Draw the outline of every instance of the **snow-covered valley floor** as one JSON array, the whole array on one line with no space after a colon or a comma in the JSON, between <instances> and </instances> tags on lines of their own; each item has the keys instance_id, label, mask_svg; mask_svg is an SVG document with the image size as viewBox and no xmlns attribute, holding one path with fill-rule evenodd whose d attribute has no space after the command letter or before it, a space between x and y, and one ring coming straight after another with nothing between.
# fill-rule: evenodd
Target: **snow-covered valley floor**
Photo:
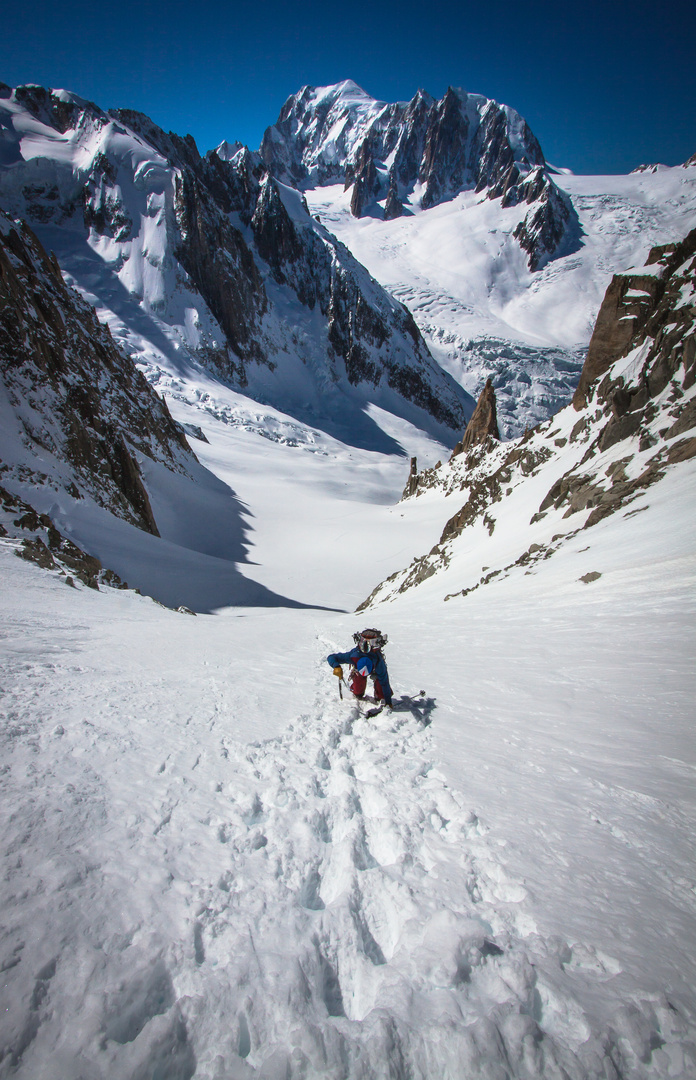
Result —
<instances>
[{"instance_id":1,"label":"snow-covered valley floor","mask_svg":"<svg viewBox=\"0 0 696 1080\"><path fill-rule=\"evenodd\" d=\"M444 603L436 582L362 617L348 614L378 580L429 547L454 507L430 495L396 506L409 461L332 445L275 440L246 423L221 422L182 392L167 398L177 418L203 426L211 443L196 445L202 461L232 486L251 514L249 578L310 607L231 608L198 617L172 612L132 592L66 588L64 581L16 558L10 541L1 541L2 827L0 1077L24 1080L233 1080L237 1078L453 1078L685 1078L696 1075L696 942L694 652L696 566L689 512L694 489L671 490L667 477L648 509L628 520L614 516L536 568ZM374 620L390 637L387 655L396 697L426 691L424 699L369 720L339 694L325 657ZM590 570L603 575L588 585L578 579ZM406 448L433 457L437 446Z\"/></svg>"}]
</instances>

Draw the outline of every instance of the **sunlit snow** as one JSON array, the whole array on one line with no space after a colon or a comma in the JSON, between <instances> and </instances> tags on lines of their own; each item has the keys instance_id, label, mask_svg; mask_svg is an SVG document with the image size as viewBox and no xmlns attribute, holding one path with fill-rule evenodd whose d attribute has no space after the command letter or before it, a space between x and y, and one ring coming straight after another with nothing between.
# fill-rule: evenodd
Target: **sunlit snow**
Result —
<instances>
[{"instance_id":1,"label":"sunlit snow","mask_svg":"<svg viewBox=\"0 0 696 1080\"><path fill-rule=\"evenodd\" d=\"M360 618L349 613L374 584L427 548L453 509L436 491L399 504L406 459L355 450L204 379L199 385L161 374L158 384L176 418L205 432L210 443L192 440L202 463L232 487L247 513L249 552L236 579L268 589L261 606L235 606L195 617L170 611L130 592L78 590L14 557L11 541L1 541L5 823L2 960L6 998L2 1024L11 1048L0 1067L4 1077L226 1077L601 1077L618 1061L623 1077L687 1077L694 1066L688 1042L694 1031L694 768L693 712L694 552L690 515L696 471L659 483L644 513L603 523L537 569L443 604L446 578ZM425 698L369 722L339 691L324 657L375 618L391 639L386 652L397 699L425 690ZM157 586L156 547L164 578L178 565L160 542L127 527L98 553ZM226 594L220 561L190 550L180 572ZM405 429L393 434L431 465L439 448ZM482 541L461 557L480 568L487 551Z\"/></svg>"},{"instance_id":2,"label":"sunlit snow","mask_svg":"<svg viewBox=\"0 0 696 1080\"><path fill-rule=\"evenodd\" d=\"M571 538L553 557L445 602L516 548L549 485L535 476L512 492L494 536L477 524L442 574L358 617L352 612L376 585L429 549L462 500L439 489L399 503L412 454L431 467L449 451L410 418L365 401L366 446L341 438L340 426L252 400L197 367L187 351L220 332L163 254L162 165L145 149L130 210L140 222L136 241L76 241L66 267L185 427L201 464L193 485L142 459L161 540L115 519L94 504L43 488L33 499L67 534L129 581L131 590L68 588L65 579L16 558L17 540L0 536L2 808L0 1080L688 1080L696 1074L696 829L694 461L673 468L630 508ZM607 280L694 217L694 169L598 179L562 175L585 228L585 248L531 276L509 235L518 217L472 195L389 223L352 219L339 189L307 191L310 206L394 294L408 303L441 363L472 391L487 368L515 367L516 377L568 392ZM373 621L390 636L386 652L397 707L370 719L339 689L325 658ZM509 433L554 405L529 393L524 410L508 412ZM119 281L142 298L137 321L126 306L104 264L119 264ZM286 376L294 405L301 394L298 357ZM40 126L26 120L21 153L29 157ZM552 435L565 440L576 416L566 411Z\"/></svg>"}]
</instances>

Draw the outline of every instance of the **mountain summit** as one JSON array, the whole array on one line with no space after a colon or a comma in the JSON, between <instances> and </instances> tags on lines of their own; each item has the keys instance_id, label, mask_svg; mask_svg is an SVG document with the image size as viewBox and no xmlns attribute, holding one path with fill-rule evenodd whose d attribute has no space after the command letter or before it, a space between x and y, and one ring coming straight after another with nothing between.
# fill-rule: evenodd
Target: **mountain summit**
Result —
<instances>
[{"instance_id":1,"label":"mountain summit","mask_svg":"<svg viewBox=\"0 0 696 1080\"><path fill-rule=\"evenodd\" d=\"M266 130L259 153L270 171L282 181L296 187L317 187L339 182L352 189L351 211L356 218L368 215L390 219L447 201L465 189L484 193L489 199L501 199L503 207L527 203L531 208L515 233L533 271L569 248L578 234L577 217L568 198L551 180L540 144L524 119L517 112L486 97L450 87L439 101L420 89L410 101L390 104L373 99L351 80L326 87L304 87L285 102L276 124Z\"/></svg>"}]
</instances>

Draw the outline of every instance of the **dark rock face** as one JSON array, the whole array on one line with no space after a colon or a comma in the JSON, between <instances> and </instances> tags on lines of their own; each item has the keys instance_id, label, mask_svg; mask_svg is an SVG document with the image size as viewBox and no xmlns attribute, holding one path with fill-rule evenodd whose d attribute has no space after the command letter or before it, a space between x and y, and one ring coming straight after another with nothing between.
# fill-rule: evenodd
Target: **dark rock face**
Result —
<instances>
[{"instance_id":1,"label":"dark rock face","mask_svg":"<svg viewBox=\"0 0 696 1080\"><path fill-rule=\"evenodd\" d=\"M545 162L540 145L524 119L492 101L487 103L482 112L481 122L474 139L473 151L476 162L476 191L490 189L492 198L501 197L521 182L529 167L545 167ZM511 128L517 128L517 136L523 148L522 152L515 153L511 141ZM503 205L514 205L509 200ZM519 202L524 198L520 194Z\"/></svg>"},{"instance_id":2,"label":"dark rock face","mask_svg":"<svg viewBox=\"0 0 696 1080\"><path fill-rule=\"evenodd\" d=\"M678 244L652 248L645 267L614 279L607 290L573 406L579 411L598 404L603 422L599 433L582 460L586 470L573 470L561 477L543 500L539 511L567 506L565 517L590 507L591 511L584 526L589 528L621 507L663 476L667 466L696 456L696 438L673 441L696 425L696 404L693 397L686 395L696 381L696 229ZM596 451L602 453L626 441L628 454L609 468L609 487L604 477L591 474L587 465ZM636 449L647 450L654 446L657 450L637 476L628 476L626 467ZM612 365L635 350L637 366L626 375L612 376ZM659 437L648 429L663 414L668 422L659 428ZM664 392L671 387L666 401Z\"/></svg>"},{"instance_id":3,"label":"dark rock face","mask_svg":"<svg viewBox=\"0 0 696 1080\"><path fill-rule=\"evenodd\" d=\"M418 487L418 476L417 459L415 456L410 458L410 465L409 478L402 494L402 500L416 494Z\"/></svg>"},{"instance_id":4,"label":"dark rock face","mask_svg":"<svg viewBox=\"0 0 696 1080\"><path fill-rule=\"evenodd\" d=\"M27 85L16 88L15 99L22 105L37 119L45 119L59 131L63 133L75 125L79 112L79 106L72 101L67 101L52 91L37 85Z\"/></svg>"},{"instance_id":5,"label":"dark rock face","mask_svg":"<svg viewBox=\"0 0 696 1080\"><path fill-rule=\"evenodd\" d=\"M469 116L462 110L462 99L450 86L442 100L434 104L428 113L423 152L418 177L427 186L423 201L423 207L434 206L465 186L467 179L467 170L471 163L467 161L467 147L470 125Z\"/></svg>"},{"instance_id":6,"label":"dark rock face","mask_svg":"<svg viewBox=\"0 0 696 1080\"><path fill-rule=\"evenodd\" d=\"M433 363L409 310L395 302L377 303L367 295L364 283L366 272L332 236L316 225L303 204L303 214L299 221L287 210L276 181L268 175L260 183L255 207L250 224L258 252L268 264L276 281L291 287L302 304L311 310L318 309L327 320L329 344L334 356L343 360L349 384L370 383L376 386L383 380L402 397L424 409L437 420L452 428L464 411L460 401L451 394L441 394L433 384ZM397 336L407 345L410 356L399 355ZM376 294L381 291L375 282L367 278Z\"/></svg>"},{"instance_id":7,"label":"dark rock face","mask_svg":"<svg viewBox=\"0 0 696 1080\"><path fill-rule=\"evenodd\" d=\"M392 176L396 190L407 188L419 173L424 154L428 128L428 118L436 102L427 92L419 89L414 97L404 108L401 126L393 122L392 140L396 151L395 161L390 171L390 181ZM399 107L393 106L396 120Z\"/></svg>"},{"instance_id":8,"label":"dark rock face","mask_svg":"<svg viewBox=\"0 0 696 1080\"><path fill-rule=\"evenodd\" d=\"M107 509L157 536L158 532L136 457L137 451L182 472L193 455L166 407L135 367L116 347L107 328L100 325L92 309L64 284L55 259L49 258L31 230L0 212L0 371L26 447L40 458L51 457L70 466L70 493L77 496L80 485Z\"/></svg>"},{"instance_id":9,"label":"dark rock face","mask_svg":"<svg viewBox=\"0 0 696 1080\"><path fill-rule=\"evenodd\" d=\"M252 255L240 231L233 226L211 197L209 191L192 170L183 169L176 179L175 207L180 236L175 253L181 264L185 268L222 328L233 351L244 361L263 361L264 355L259 340L260 320L267 308L267 300L262 280Z\"/></svg>"},{"instance_id":10,"label":"dark rock face","mask_svg":"<svg viewBox=\"0 0 696 1080\"><path fill-rule=\"evenodd\" d=\"M384 217L385 221L392 220L403 215L403 205L398 195L398 186L395 180L394 174L390 172L389 184L386 201L385 200Z\"/></svg>"},{"instance_id":11,"label":"dark rock face","mask_svg":"<svg viewBox=\"0 0 696 1080\"><path fill-rule=\"evenodd\" d=\"M627 348L633 336L636 316L641 312L637 304L633 309L633 316L628 318L628 311L624 310L623 297L629 292L630 284L629 278L625 276L615 276L610 283L600 308L576 391L573 398L573 405L579 410L587 404L587 394L591 385L620 357ZM652 291L657 285L656 279L651 277L645 279L642 284Z\"/></svg>"},{"instance_id":12,"label":"dark rock face","mask_svg":"<svg viewBox=\"0 0 696 1080\"><path fill-rule=\"evenodd\" d=\"M354 169L353 193L351 199L351 213L356 217L361 217L365 209L378 194L380 189L380 183L375 165L374 152L371 144L372 140L369 136L360 146Z\"/></svg>"},{"instance_id":13,"label":"dark rock face","mask_svg":"<svg viewBox=\"0 0 696 1080\"><path fill-rule=\"evenodd\" d=\"M528 255L528 265L532 271L539 270L551 259L570 250L580 237L580 224L569 197L557 187L542 169L535 169L522 183L505 191L503 195L503 205L511 205L507 200L514 198L518 202L526 202L532 207L516 228L513 234Z\"/></svg>"},{"instance_id":14,"label":"dark rock face","mask_svg":"<svg viewBox=\"0 0 696 1080\"><path fill-rule=\"evenodd\" d=\"M249 224L258 192L261 170L258 163L248 151L237 154L231 162L223 161L214 151L202 159L191 136L182 137L161 131L146 115L130 110L114 110L109 115L140 135L166 159L174 170L176 234L172 237L173 253L189 275L223 330L233 353L241 362L240 366L229 353L217 359L228 373L244 382L244 362L265 362L265 353L259 340L261 320L268 306L262 279L252 253L240 230L233 225L229 216L237 213L243 224Z\"/></svg>"},{"instance_id":15,"label":"dark rock face","mask_svg":"<svg viewBox=\"0 0 696 1080\"><path fill-rule=\"evenodd\" d=\"M578 411L586 405L592 388L596 388L598 400L604 402L612 395L615 400L613 421L618 424L624 414L636 408L644 408L649 400L664 389L681 362L686 367L685 390L693 383L694 347L694 305L680 300L682 288L688 287L696 249L696 230L692 230L680 244L652 248L645 267L613 278L602 303L573 402ZM610 381L597 382L615 362L650 339L651 344L644 362L640 381L629 390Z\"/></svg>"},{"instance_id":16,"label":"dark rock face","mask_svg":"<svg viewBox=\"0 0 696 1080\"><path fill-rule=\"evenodd\" d=\"M383 104L372 99L352 83L320 89L305 87L286 101L276 124L266 131L259 154L269 169L279 179L296 186L328 184L343 181L346 188L352 187L351 212L357 217L376 212L377 204L384 199L384 219L390 220L403 214L404 200L418 183L424 187L420 205L427 209L453 197L462 190L486 191L489 199L501 198L504 207L527 203L531 208L515 235L529 256L530 269L540 269L547 260L579 239L579 222L569 199L556 186L547 172L541 147L525 121L513 110L486 98L450 87L439 102L420 89L409 103Z\"/></svg>"},{"instance_id":17,"label":"dark rock face","mask_svg":"<svg viewBox=\"0 0 696 1080\"><path fill-rule=\"evenodd\" d=\"M453 449L452 458L468 450L473 446L487 443L490 438L500 442L500 434L498 429L495 391L490 377L484 386L473 414L467 426L462 441Z\"/></svg>"}]
</instances>

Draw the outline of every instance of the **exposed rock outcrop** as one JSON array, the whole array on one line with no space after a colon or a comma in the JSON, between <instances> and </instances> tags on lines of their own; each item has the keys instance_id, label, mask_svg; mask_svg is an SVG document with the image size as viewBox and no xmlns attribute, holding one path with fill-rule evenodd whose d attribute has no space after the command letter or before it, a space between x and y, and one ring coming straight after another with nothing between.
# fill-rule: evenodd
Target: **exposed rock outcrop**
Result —
<instances>
[{"instance_id":1,"label":"exposed rock outcrop","mask_svg":"<svg viewBox=\"0 0 696 1080\"><path fill-rule=\"evenodd\" d=\"M128 585L114 572L103 567L99 559L86 553L71 540L61 534L46 514L40 514L30 505L0 486L0 537L18 541L16 552L17 556L46 570L57 571L65 580L66 584L74 585L76 579L87 587L98 590L100 584L119 589L127 589Z\"/></svg>"},{"instance_id":2,"label":"exposed rock outcrop","mask_svg":"<svg viewBox=\"0 0 696 1080\"><path fill-rule=\"evenodd\" d=\"M422 204L425 208L435 205L465 186L469 169L473 166L477 174L482 161L467 161L467 152L472 118L463 107L463 98L450 86L442 99L434 103L427 115L424 137L424 148L417 176L425 186Z\"/></svg>"},{"instance_id":3,"label":"exposed rock outcrop","mask_svg":"<svg viewBox=\"0 0 696 1080\"><path fill-rule=\"evenodd\" d=\"M410 460L410 468L408 480L402 495L402 500L416 494L418 487L418 478L417 457L413 456Z\"/></svg>"},{"instance_id":4,"label":"exposed rock outcrop","mask_svg":"<svg viewBox=\"0 0 696 1080\"><path fill-rule=\"evenodd\" d=\"M529 203L531 208L515 229L513 235L528 254L528 265L532 271L539 270L551 259L567 252L578 241L580 234L579 220L568 195L560 190L541 169L536 169L516 190L517 201ZM504 205L507 192L503 197Z\"/></svg>"},{"instance_id":5,"label":"exposed rock outcrop","mask_svg":"<svg viewBox=\"0 0 696 1080\"><path fill-rule=\"evenodd\" d=\"M354 175L351 202L351 213L356 217L361 217L367 207L380 192L380 182L375 164L374 151L371 144L372 139L368 136L360 146L353 170ZM347 187L349 183L347 178Z\"/></svg>"},{"instance_id":6,"label":"exposed rock outcrop","mask_svg":"<svg viewBox=\"0 0 696 1080\"><path fill-rule=\"evenodd\" d=\"M403 205L398 195L398 186L393 172L391 172L389 178L389 183L384 210L384 220L387 221L400 217L403 213Z\"/></svg>"},{"instance_id":7,"label":"exposed rock outcrop","mask_svg":"<svg viewBox=\"0 0 696 1080\"><path fill-rule=\"evenodd\" d=\"M231 350L220 361L230 374L244 382L244 363L268 361L267 351L262 340L261 320L269 307L261 274L243 233L230 218L236 214L245 226L250 222L258 194L262 168L249 152L241 150L228 161L213 152L202 159L191 136L181 137L172 133L166 134L145 115L132 110L114 110L108 115L139 135L165 159L171 169L174 188L173 215L176 227L171 236L172 252L189 276L223 330Z\"/></svg>"},{"instance_id":8,"label":"exposed rock outcrop","mask_svg":"<svg viewBox=\"0 0 696 1080\"><path fill-rule=\"evenodd\" d=\"M463 438L455 447L452 453L452 458L468 450L473 446L486 443L491 439L500 441L500 434L498 428L495 391L491 379L488 378L481 393L474 412L465 430Z\"/></svg>"},{"instance_id":9,"label":"exposed rock outcrop","mask_svg":"<svg viewBox=\"0 0 696 1080\"><path fill-rule=\"evenodd\" d=\"M680 244L652 248L645 265L613 277L599 312L573 402L577 411L587 404L590 388L621 358L650 339L654 343L648 352L639 386L626 396L620 393L615 404L616 419L643 403L666 385L681 359L681 348L690 371L689 355L693 349L693 335L690 329L693 319L693 305L678 302L684 285L682 271L696 251L696 230L693 230ZM605 401L609 390L603 383L599 388L599 399Z\"/></svg>"}]
</instances>

